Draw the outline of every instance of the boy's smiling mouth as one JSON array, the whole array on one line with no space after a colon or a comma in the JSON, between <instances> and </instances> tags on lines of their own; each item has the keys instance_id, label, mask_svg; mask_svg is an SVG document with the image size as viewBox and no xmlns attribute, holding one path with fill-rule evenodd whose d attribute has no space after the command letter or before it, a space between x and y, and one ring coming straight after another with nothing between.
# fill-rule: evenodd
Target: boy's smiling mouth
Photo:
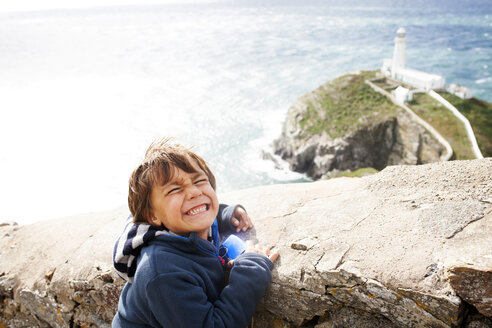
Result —
<instances>
[{"instance_id":1,"label":"boy's smiling mouth","mask_svg":"<svg viewBox=\"0 0 492 328\"><path fill-rule=\"evenodd\" d=\"M209 207L210 206L206 204L202 204L195 207L194 207L186 212L187 215L192 216L202 213L207 211Z\"/></svg>"}]
</instances>

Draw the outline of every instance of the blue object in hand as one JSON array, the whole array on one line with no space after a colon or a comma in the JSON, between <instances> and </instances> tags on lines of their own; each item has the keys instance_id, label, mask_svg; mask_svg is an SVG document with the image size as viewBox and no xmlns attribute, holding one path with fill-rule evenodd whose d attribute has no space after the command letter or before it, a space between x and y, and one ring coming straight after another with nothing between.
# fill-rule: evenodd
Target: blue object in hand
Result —
<instances>
[{"instance_id":1,"label":"blue object in hand","mask_svg":"<svg viewBox=\"0 0 492 328\"><path fill-rule=\"evenodd\" d=\"M245 251L246 246L245 242L238 237L234 235L230 235L223 243L220 252L221 257L226 258L228 258L228 260L234 260L234 259Z\"/></svg>"}]
</instances>

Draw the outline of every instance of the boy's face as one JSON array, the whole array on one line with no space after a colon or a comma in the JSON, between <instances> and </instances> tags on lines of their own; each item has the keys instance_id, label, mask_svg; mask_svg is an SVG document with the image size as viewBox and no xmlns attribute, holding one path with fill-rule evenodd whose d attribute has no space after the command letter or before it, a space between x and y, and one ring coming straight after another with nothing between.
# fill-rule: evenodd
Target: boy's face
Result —
<instances>
[{"instance_id":1,"label":"boy's face","mask_svg":"<svg viewBox=\"0 0 492 328\"><path fill-rule=\"evenodd\" d=\"M192 232L197 232L200 238L206 239L208 230L217 215L219 206L216 194L209 182L207 175L195 164L196 173L188 173L175 167L174 175L170 181L164 185L160 186L157 185L152 188L151 197L151 214L150 223L159 226L163 224L171 231L179 235L187 236Z\"/></svg>"}]
</instances>

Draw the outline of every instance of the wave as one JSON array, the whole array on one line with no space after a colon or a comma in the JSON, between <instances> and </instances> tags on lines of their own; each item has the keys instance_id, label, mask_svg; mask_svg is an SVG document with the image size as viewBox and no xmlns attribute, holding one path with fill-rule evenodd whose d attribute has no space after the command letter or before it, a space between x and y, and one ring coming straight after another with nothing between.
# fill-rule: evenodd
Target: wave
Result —
<instances>
[{"instance_id":1,"label":"wave","mask_svg":"<svg viewBox=\"0 0 492 328\"><path fill-rule=\"evenodd\" d=\"M489 82L492 82L492 77L486 77L488 78L484 78L476 80L475 81L476 84L481 84Z\"/></svg>"}]
</instances>

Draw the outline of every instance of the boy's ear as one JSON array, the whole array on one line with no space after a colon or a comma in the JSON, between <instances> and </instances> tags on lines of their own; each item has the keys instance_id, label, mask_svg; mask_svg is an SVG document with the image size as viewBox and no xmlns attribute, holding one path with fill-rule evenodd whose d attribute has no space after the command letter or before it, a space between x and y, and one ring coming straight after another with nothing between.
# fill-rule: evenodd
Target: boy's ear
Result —
<instances>
[{"instance_id":1,"label":"boy's ear","mask_svg":"<svg viewBox=\"0 0 492 328\"><path fill-rule=\"evenodd\" d=\"M162 222L154 215L153 211L150 211L150 214L148 218L147 216L147 220L149 224L157 226L161 226L162 224Z\"/></svg>"}]
</instances>

